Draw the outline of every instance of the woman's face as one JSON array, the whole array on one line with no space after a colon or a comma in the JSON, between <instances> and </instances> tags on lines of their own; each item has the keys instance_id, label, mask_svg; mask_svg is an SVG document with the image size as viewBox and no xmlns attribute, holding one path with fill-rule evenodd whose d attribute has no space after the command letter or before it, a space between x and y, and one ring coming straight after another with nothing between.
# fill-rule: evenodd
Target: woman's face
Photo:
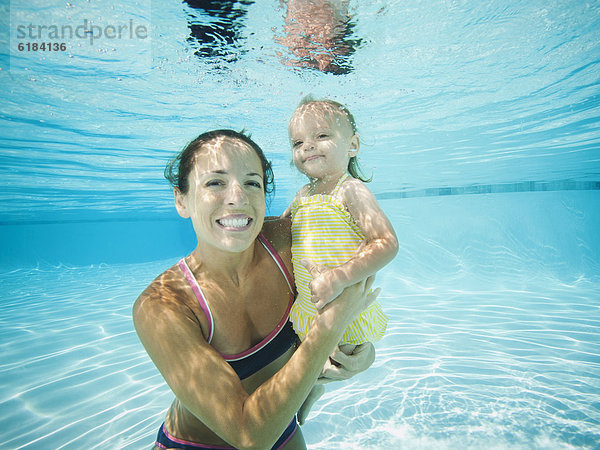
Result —
<instances>
[{"instance_id":1,"label":"woman's face","mask_svg":"<svg viewBox=\"0 0 600 450\"><path fill-rule=\"evenodd\" d=\"M200 246L211 246L224 251L233 252L240 252L247 249L254 241L262 228L265 213L264 176L260 159L254 150L241 140L228 137L220 137L203 145L196 154L194 167L188 176L189 188L185 195L175 188L175 198L178 211L182 217L191 218Z\"/></svg>"}]
</instances>

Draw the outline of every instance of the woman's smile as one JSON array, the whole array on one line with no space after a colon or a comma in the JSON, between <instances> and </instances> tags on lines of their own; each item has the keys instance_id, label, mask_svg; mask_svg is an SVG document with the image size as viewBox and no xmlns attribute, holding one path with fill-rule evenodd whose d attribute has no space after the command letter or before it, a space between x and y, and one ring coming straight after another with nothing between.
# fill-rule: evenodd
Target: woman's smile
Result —
<instances>
[{"instance_id":1,"label":"woman's smile","mask_svg":"<svg viewBox=\"0 0 600 450\"><path fill-rule=\"evenodd\" d=\"M251 226L253 219L247 215L239 214L229 215L216 220L217 224L228 231L245 231L251 228Z\"/></svg>"}]
</instances>

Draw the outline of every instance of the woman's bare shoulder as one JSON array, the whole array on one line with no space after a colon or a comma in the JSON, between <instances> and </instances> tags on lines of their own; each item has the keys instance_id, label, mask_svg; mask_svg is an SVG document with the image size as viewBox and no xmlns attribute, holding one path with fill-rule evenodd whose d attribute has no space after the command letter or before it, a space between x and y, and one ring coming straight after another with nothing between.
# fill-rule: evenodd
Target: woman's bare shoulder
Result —
<instances>
[{"instance_id":1,"label":"woman's bare shoulder","mask_svg":"<svg viewBox=\"0 0 600 450\"><path fill-rule=\"evenodd\" d=\"M291 257L291 220L288 218L270 217L265 219L265 221L262 232L264 235L274 248L286 266L290 274L292 270Z\"/></svg>"},{"instance_id":2,"label":"woman's bare shoulder","mask_svg":"<svg viewBox=\"0 0 600 450\"><path fill-rule=\"evenodd\" d=\"M277 251L285 251L291 248L291 221L289 218L271 217L266 217L263 226L262 233L269 241Z\"/></svg>"},{"instance_id":3,"label":"woman's bare shoulder","mask_svg":"<svg viewBox=\"0 0 600 450\"><path fill-rule=\"evenodd\" d=\"M177 299L181 299L186 287L182 282L184 277L177 265L174 265L155 278L138 297L134 304L133 312L134 316L142 310L149 312L152 310L159 310L165 308L173 308L178 304Z\"/></svg>"}]
</instances>

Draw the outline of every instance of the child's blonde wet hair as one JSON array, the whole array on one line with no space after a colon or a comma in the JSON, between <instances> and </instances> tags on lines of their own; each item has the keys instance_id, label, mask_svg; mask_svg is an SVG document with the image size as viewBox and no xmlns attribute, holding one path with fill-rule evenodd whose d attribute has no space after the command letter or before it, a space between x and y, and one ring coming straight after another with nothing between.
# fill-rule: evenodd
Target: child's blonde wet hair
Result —
<instances>
[{"instance_id":1,"label":"child's blonde wet hair","mask_svg":"<svg viewBox=\"0 0 600 450\"><path fill-rule=\"evenodd\" d=\"M359 135L355 120L352 114L346 106L333 100L327 99L318 99L308 94L307 96L303 97L293 114L292 119L298 110L312 104L317 105L323 105L332 110L332 112L346 119L352 130L353 134ZM352 156L349 161L348 166L348 172L354 177L364 182L368 182L372 181L372 176L367 178L362 168L359 163L357 156Z\"/></svg>"}]
</instances>

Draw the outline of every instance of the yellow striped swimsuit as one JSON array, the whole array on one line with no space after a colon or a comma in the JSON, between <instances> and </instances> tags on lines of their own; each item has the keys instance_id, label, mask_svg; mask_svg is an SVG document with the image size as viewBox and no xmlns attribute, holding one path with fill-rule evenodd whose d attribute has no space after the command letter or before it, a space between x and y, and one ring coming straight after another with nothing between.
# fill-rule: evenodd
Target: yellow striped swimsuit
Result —
<instances>
[{"instance_id":1,"label":"yellow striped swimsuit","mask_svg":"<svg viewBox=\"0 0 600 450\"><path fill-rule=\"evenodd\" d=\"M304 258L327 267L339 266L353 257L357 249L364 240L364 235L337 195L339 188L349 174L345 174L338 182L331 195L316 194L295 199L291 205L292 225L292 260L297 292L297 297L291 309L290 317L295 331L301 340L304 340L316 314L316 309L311 299L309 284L312 278L307 270L300 262ZM384 334L388 319L379 303L375 302L356 319L345 331L340 344L360 344L370 341L378 341Z\"/></svg>"}]
</instances>

